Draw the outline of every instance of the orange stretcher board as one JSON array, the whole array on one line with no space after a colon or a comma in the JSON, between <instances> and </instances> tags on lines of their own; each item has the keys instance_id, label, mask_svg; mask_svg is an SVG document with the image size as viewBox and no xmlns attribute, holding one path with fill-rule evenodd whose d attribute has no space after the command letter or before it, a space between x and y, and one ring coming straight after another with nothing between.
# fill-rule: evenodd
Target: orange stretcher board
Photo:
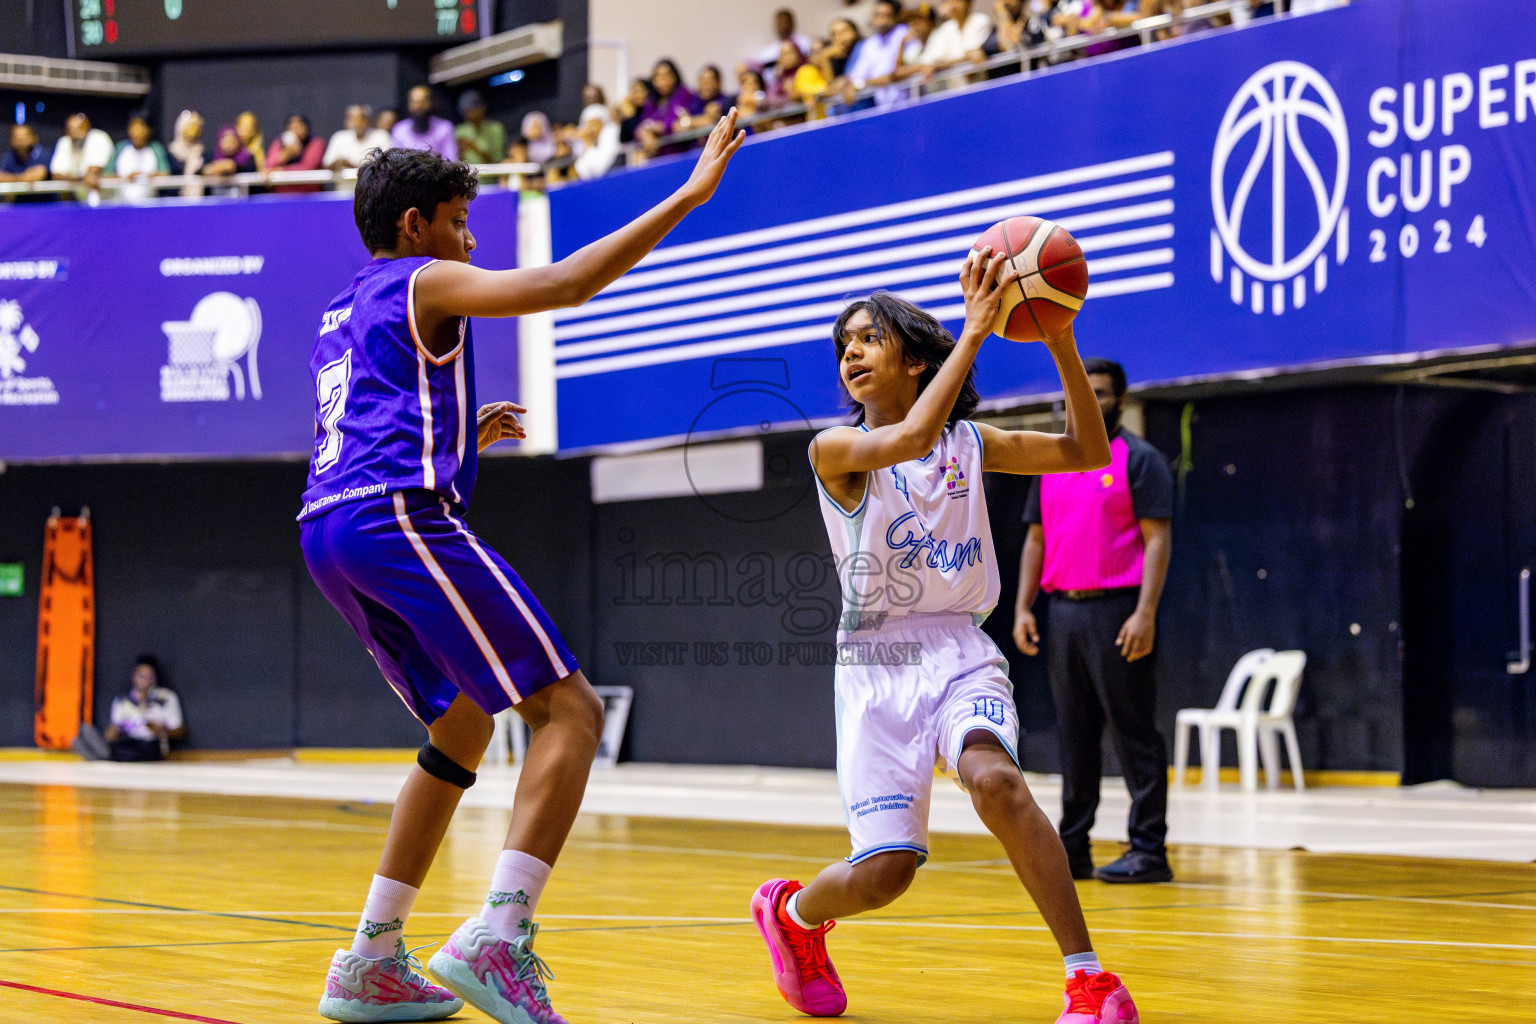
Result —
<instances>
[{"instance_id":1,"label":"orange stretcher board","mask_svg":"<svg viewBox=\"0 0 1536 1024\"><path fill-rule=\"evenodd\" d=\"M91 722L94 672L94 582L90 518L87 512L78 517L51 516L46 525L40 589L34 736L38 747L67 751L79 732L81 722Z\"/></svg>"}]
</instances>

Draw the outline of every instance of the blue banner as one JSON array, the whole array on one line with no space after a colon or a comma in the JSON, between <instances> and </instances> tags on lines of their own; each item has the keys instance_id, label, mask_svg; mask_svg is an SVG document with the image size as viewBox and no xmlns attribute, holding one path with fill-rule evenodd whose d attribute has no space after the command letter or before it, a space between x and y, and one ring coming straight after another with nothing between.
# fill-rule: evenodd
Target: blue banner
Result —
<instances>
[{"instance_id":1,"label":"blue banner","mask_svg":"<svg viewBox=\"0 0 1536 1024\"><path fill-rule=\"evenodd\" d=\"M308 456L313 444L315 398L307 364L322 312L369 258L355 228L350 196L216 200L138 207L19 206L0 209L0 459L12 461L103 458ZM515 266L516 195L489 192L471 206L477 264L499 269ZM518 396L515 321L501 320L476 324L478 387L488 399Z\"/></svg>"},{"instance_id":2,"label":"blue banner","mask_svg":"<svg viewBox=\"0 0 1536 1024\"><path fill-rule=\"evenodd\" d=\"M847 299L883 287L916 301L958 331L963 312L957 274L962 257L980 231L1006 217L1031 213L1071 230L1088 255L1092 284L1076 328L1082 352L1121 359L1134 383L1164 382L1533 341L1536 331L1536 21L1512 0L1361 0L1347 8L1220 31L1093 63L748 141L710 204L690 215L662 247L588 305L556 316L560 448L567 449L803 425L840 413L829 327ZM552 193L554 255L564 256L643 211L687 179L691 156ZM977 358L984 400L1012 400L1060 391L1044 347L993 339ZM758 397L723 403L722 367Z\"/></svg>"}]
</instances>

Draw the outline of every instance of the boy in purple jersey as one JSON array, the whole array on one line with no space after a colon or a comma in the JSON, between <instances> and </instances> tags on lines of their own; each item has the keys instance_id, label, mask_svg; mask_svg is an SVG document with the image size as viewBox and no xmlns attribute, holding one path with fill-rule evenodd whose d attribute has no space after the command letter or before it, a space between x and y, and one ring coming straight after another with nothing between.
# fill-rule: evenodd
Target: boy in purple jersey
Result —
<instances>
[{"instance_id":1,"label":"boy in purple jersey","mask_svg":"<svg viewBox=\"0 0 1536 1024\"><path fill-rule=\"evenodd\" d=\"M317 399L315 450L299 519L305 559L320 589L358 634L392 687L427 729L428 739L402 788L352 946L333 957L319 1013L336 1021L437 1020L457 1012L467 1000L502 1024L565 1024L551 1007L544 983L549 971L533 951L535 906L579 808L602 728L602 706L553 624L510 566L475 536L463 519L473 489L478 451L501 439L523 437L512 402L476 408L470 316L515 316L582 304L637 263L692 209L709 199L741 141L734 108L715 127L689 180L673 195L631 223L551 266L491 272L468 266L475 243L466 222L478 183L471 168L422 151L385 150L360 168L354 203L356 222L373 259L324 313L311 360ZM481 912L460 925L427 966L447 989L427 980L400 938L412 904L492 734L492 715L514 706L532 729L507 838Z\"/></svg>"}]
</instances>

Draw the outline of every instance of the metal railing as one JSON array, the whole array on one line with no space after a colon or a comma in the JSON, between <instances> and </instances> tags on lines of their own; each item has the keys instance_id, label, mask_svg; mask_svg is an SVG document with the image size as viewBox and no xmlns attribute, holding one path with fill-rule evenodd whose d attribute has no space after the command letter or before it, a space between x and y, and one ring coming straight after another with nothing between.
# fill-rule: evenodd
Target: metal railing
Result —
<instances>
[{"instance_id":1,"label":"metal railing","mask_svg":"<svg viewBox=\"0 0 1536 1024\"><path fill-rule=\"evenodd\" d=\"M114 202L123 189L150 189L155 198L189 198L178 194L186 186L201 187L212 195L249 195L251 190L290 185L340 186L355 181L358 171L354 168L334 171L324 170L248 172L229 175L158 175L145 179L131 179L102 175L95 189L88 189L82 181L53 179L36 182L0 182L0 196L24 194L49 194L71 196L94 192L100 201ZM541 173L541 166L533 163L499 163L473 166L484 183L500 182L507 187L519 187L523 178Z\"/></svg>"},{"instance_id":2,"label":"metal railing","mask_svg":"<svg viewBox=\"0 0 1536 1024\"><path fill-rule=\"evenodd\" d=\"M893 86L906 92L908 103L926 92L941 91L1002 68L1018 67L1017 73L1005 77L1026 77L1037 71L1036 62L1047 68L1084 49L1137 36L1144 45L1156 42L1159 33L1221 15L1234 15L1234 26L1246 23L1238 18L1251 13L1251 0L1217 0L1141 19L1125 27L1096 33L1067 35L1032 46L1001 52L985 61L961 63L934 75L912 74L905 79L858 90L850 101L837 101L836 105L852 107ZM343 186L356 178L356 169L336 171L269 171L221 176L199 175L169 175L133 180L102 176L96 189L87 190L80 181L0 182L0 197L22 194L75 195L89 202L114 202L126 186L131 196L147 188L155 198L189 198L176 193L189 186L214 195L249 195L252 190L288 185ZM529 163L474 165L481 178L515 188L521 186L524 178L538 178L548 170L562 170L572 162L572 157L540 165ZM796 103L764 111L737 122L747 128L806 119L819 104ZM676 149L705 138L714 126L701 124L657 138L657 149ZM614 166L638 163L639 150L634 142L622 146ZM1285 13L1288 0L1276 0L1276 13ZM153 201L137 197L136 202Z\"/></svg>"},{"instance_id":3,"label":"metal railing","mask_svg":"<svg viewBox=\"0 0 1536 1024\"><path fill-rule=\"evenodd\" d=\"M905 102L913 101L926 92L938 92L993 70L1018 65L1020 78L1038 70L1032 65L1041 60L1048 66L1059 63L1067 56L1090 47L1138 36L1143 45L1156 42L1158 33L1217 16L1251 14L1251 0L1215 0L1172 13L1152 16L1138 20L1123 28L1094 33L1063 36L1036 45L1001 52L983 62L963 62L930 77L915 73L904 79L859 89L850 101L834 100L836 106L853 106L893 87L906 91ZM754 127L779 121L796 122L809 116L817 104L795 103L765 111L737 122L743 127ZM658 149L680 146L704 138L714 128L712 124L695 126L657 138ZM635 143L627 143L620 151L622 158L630 163L638 151ZM1287 0L1276 0L1276 13L1283 13L1288 5Z\"/></svg>"}]
</instances>

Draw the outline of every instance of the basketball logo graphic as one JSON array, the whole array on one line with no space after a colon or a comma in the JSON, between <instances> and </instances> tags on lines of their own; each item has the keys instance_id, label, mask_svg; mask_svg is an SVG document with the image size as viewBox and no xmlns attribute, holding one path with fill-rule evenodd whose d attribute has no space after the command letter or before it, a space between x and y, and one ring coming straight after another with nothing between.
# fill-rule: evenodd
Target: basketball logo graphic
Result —
<instances>
[{"instance_id":1,"label":"basketball logo graphic","mask_svg":"<svg viewBox=\"0 0 1536 1024\"><path fill-rule=\"evenodd\" d=\"M1328 81L1311 66L1295 61L1278 61L1256 71L1238 91L1225 112L1213 150L1211 190L1215 226L1211 234L1211 274L1216 283L1228 282L1233 303L1249 305L1254 313L1279 313L1306 305L1309 290L1317 294L1328 287L1328 247L1333 242L1335 263L1342 264L1348 256L1349 212L1344 205L1349 169L1349 142L1342 106Z\"/></svg>"},{"instance_id":2,"label":"basketball logo graphic","mask_svg":"<svg viewBox=\"0 0 1536 1024\"><path fill-rule=\"evenodd\" d=\"M261 331L261 311L254 298L242 298L230 292L213 292L196 303L189 320L164 322L161 326L168 339L168 365L161 367L161 397L163 402L226 401L233 397L244 401L248 375L252 398L260 400L262 393L256 358ZM245 372L238 362L245 358Z\"/></svg>"}]
</instances>

